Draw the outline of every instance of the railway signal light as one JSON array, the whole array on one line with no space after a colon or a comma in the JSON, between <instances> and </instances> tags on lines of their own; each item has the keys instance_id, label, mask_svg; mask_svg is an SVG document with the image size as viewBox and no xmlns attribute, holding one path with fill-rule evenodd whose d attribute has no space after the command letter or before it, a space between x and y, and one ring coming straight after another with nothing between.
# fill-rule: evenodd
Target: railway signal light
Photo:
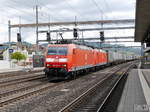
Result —
<instances>
[{"instance_id":1,"label":"railway signal light","mask_svg":"<svg viewBox=\"0 0 150 112\"><path fill-rule=\"evenodd\" d=\"M21 42L21 34L19 33L17 33L17 41L20 42Z\"/></svg>"},{"instance_id":2,"label":"railway signal light","mask_svg":"<svg viewBox=\"0 0 150 112\"><path fill-rule=\"evenodd\" d=\"M104 31L100 31L100 40L103 42L105 40L104 35Z\"/></svg>"},{"instance_id":3,"label":"railway signal light","mask_svg":"<svg viewBox=\"0 0 150 112\"><path fill-rule=\"evenodd\" d=\"M73 35L75 38L76 40L78 36L78 33L77 28L74 28L73 31Z\"/></svg>"},{"instance_id":4,"label":"railway signal light","mask_svg":"<svg viewBox=\"0 0 150 112\"><path fill-rule=\"evenodd\" d=\"M48 31L47 34L47 41L51 41L50 33Z\"/></svg>"}]
</instances>

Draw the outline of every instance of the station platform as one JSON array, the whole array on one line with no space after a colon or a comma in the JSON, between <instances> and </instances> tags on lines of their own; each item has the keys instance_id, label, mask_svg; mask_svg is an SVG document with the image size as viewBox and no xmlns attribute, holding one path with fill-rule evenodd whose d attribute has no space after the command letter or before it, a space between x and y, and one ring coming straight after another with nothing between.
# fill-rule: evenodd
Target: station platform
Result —
<instances>
[{"instance_id":1,"label":"station platform","mask_svg":"<svg viewBox=\"0 0 150 112\"><path fill-rule=\"evenodd\" d=\"M0 60L0 73L12 72L21 71L31 71L42 70L45 68L43 67L35 67L34 66L34 69L32 65L28 66L19 66L13 63L8 61L9 60Z\"/></svg>"},{"instance_id":2,"label":"station platform","mask_svg":"<svg viewBox=\"0 0 150 112\"><path fill-rule=\"evenodd\" d=\"M129 73L122 95L117 109L117 112L150 112L150 69L132 69Z\"/></svg>"}]
</instances>

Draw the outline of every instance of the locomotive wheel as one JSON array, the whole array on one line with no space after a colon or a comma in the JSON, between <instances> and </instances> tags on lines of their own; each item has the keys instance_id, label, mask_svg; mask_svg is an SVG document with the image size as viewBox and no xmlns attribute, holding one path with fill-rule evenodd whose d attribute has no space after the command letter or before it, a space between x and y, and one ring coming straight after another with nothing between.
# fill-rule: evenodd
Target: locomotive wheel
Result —
<instances>
[{"instance_id":1,"label":"locomotive wheel","mask_svg":"<svg viewBox=\"0 0 150 112\"><path fill-rule=\"evenodd\" d=\"M77 71L73 71L75 72L72 72L72 76L74 80L75 79L77 75Z\"/></svg>"},{"instance_id":2,"label":"locomotive wheel","mask_svg":"<svg viewBox=\"0 0 150 112\"><path fill-rule=\"evenodd\" d=\"M74 78L74 72L70 72L70 74L69 72L66 79L69 80L73 80Z\"/></svg>"},{"instance_id":3,"label":"locomotive wheel","mask_svg":"<svg viewBox=\"0 0 150 112\"><path fill-rule=\"evenodd\" d=\"M50 80L51 82L51 77L48 75L50 74L45 72L45 75L49 82Z\"/></svg>"},{"instance_id":4,"label":"locomotive wheel","mask_svg":"<svg viewBox=\"0 0 150 112\"><path fill-rule=\"evenodd\" d=\"M48 73L45 72L45 75L47 79L48 77Z\"/></svg>"},{"instance_id":5,"label":"locomotive wheel","mask_svg":"<svg viewBox=\"0 0 150 112\"><path fill-rule=\"evenodd\" d=\"M66 80L67 79L68 80L72 80L72 72L68 73L67 74Z\"/></svg>"}]
</instances>

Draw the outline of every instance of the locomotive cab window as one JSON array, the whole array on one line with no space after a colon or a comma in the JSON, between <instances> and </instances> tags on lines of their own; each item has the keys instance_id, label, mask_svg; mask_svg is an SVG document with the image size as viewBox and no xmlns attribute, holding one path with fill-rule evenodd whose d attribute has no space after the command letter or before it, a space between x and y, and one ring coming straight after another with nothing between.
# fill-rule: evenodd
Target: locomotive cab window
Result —
<instances>
[{"instance_id":1,"label":"locomotive cab window","mask_svg":"<svg viewBox=\"0 0 150 112\"><path fill-rule=\"evenodd\" d=\"M48 55L67 55L67 47L49 47L48 50Z\"/></svg>"}]
</instances>

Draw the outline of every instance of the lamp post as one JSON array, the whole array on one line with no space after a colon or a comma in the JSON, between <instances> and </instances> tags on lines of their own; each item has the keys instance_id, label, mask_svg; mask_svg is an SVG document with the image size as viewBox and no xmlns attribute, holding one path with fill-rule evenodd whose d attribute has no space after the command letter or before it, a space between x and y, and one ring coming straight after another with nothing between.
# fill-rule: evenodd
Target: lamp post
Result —
<instances>
[{"instance_id":1,"label":"lamp post","mask_svg":"<svg viewBox=\"0 0 150 112\"><path fill-rule=\"evenodd\" d=\"M11 69L11 59L10 52L11 42L10 44L11 40L11 21L9 19L8 24L8 40L9 42L8 55L10 67Z\"/></svg>"}]
</instances>

